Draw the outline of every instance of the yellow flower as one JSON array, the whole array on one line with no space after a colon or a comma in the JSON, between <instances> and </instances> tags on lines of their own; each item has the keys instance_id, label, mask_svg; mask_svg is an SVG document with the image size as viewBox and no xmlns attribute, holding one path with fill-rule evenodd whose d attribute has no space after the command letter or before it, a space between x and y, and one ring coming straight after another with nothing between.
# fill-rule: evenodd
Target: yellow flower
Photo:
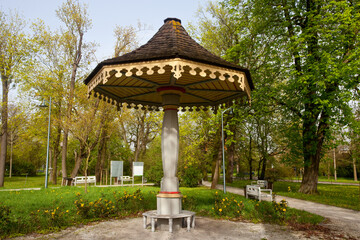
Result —
<instances>
[{"instance_id":1,"label":"yellow flower","mask_svg":"<svg viewBox=\"0 0 360 240\"><path fill-rule=\"evenodd\" d=\"M225 199L221 199L224 201L225 201Z\"/></svg>"},{"instance_id":2,"label":"yellow flower","mask_svg":"<svg viewBox=\"0 0 360 240\"><path fill-rule=\"evenodd\" d=\"M283 211L285 212L286 210L284 207Z\"/></svg>"},{"instance_id":3,"label":"yellow flower","mask_svg":"<svg viewBox=\"0 0 360 240\"><path fill-rule=\"evenodd\" d=\"M66 210L66 213L70 212L68 211L70 210Z\"/></svg>"},{"instance_id":4,"label":"yellow flower","mask_svg":"<svg viewBox=\"0 0 360 240\"><path fill-rule=\"evenodd\" d=\"M85 204L81 204L81 207L85 206L83 205Z\"/></svg>"},{"instance_id":5,"label":"yellow flower","mask_svg":"<svg viewBox=\"0 0 360 240\"><path fill-rule=\"evenodd\" d=\"M222 209L219 209L219 212L222 212Z\"/></svg>"}]
</instances>

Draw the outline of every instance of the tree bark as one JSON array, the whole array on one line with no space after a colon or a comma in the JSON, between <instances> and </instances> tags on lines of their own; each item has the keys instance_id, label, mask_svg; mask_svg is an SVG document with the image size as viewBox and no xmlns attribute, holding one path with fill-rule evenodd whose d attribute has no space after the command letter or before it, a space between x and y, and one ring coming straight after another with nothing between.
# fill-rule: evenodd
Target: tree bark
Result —
<instances>
[{"instance_id":1,"label":"tree bark","mask_svg":"<svg viewBox=\"0 0 360 240\"><path fill-rule=\"evenodd\" d=\"M334 171L334 181L337 181L337 171L336 156L336 148L334 148L333 153L333 157Z\"/></svg>"},{"instance_id":2,"label":"tree bark","mask_svg":"<svg viewBox=\"0 0 360 240\"><path fill-rule=\"evenodd\" d=\"M56 129L56 135L55 140L53 143L53 154L52 158L53 158L52 162L52 166L53 170L50 177L52 184L56 185L57 183L57 161L60 154L60 150L59 148L61 137L61 128L60 123L58 123ZM60 119L60 110L58 114L58 119Z\"/></svg>"},{"instance_id":3,"label":"tree bark","mask_svg":"<svg viewBox=\"0 0 360 240\"><path fill-rule=\"evenodd\" d=\"M265 157L263 157L262 162L262 166L261 173L259 179L264 180L265 178L266 169L267 163L267 158Z\"/></svg>"},{"instance_id":4,"label":"tree bark","mask_svg":"<svg viewBox=\"0 0 360 240\"><path fill-rule=\"evenodd\" d=\"M100 139L98 150L98 154L97 161L95 168L95 174L97 181L100 181L101 174L103 170L106 158L107 148L107 143L109 138L107 137L107 133L106 129L103 129Z\"/></svg>"},{"instance_id":5,"label":"tree bark","mask_svg":"<svg viewBox=\"0 0 360 240\"><path fill-rule=\"evenodd\" d=\"M216 158L216 163L214 171L214 176L212 180L211 189L216 189L216 185L218 184L219 178L220 173L219 175L220 168L222 157L222 146L220 142L218 145L218 149L217 153L214 154L215 160Z\"/></svg>"},{"instance_id":6,"label":"tree bark","mask_svg":"<svg viewBox=\"0 0 360 240\"><path fill-rule=\"evenodd\" d=\"M86 157L87 157L86 155L85 148L84 146L80 146L80 152L78 153L75 152L75 162L74 167L70 176L72 177L70 178L74 178L76 177L81 166L82 160Z\"/></svg>"},{"instance_id":7,"label":"tree bark","mask_svg":"<svg viewBox=\"0 0 360 240\"><path fill-rule=\"evenodd\" d=\"M228 163L226 171L226 182L231 183L233 182L234 164L235 160L234 161L235 155L235 144L236 143L232 142L229 148L228 155Z\"/></svg>"},{"instance_id":8,"label":"tree bark","mask_svg":"<svg viewBox=\"0 0 360 240\"><path fill-rule=\"evenodd\" d=\"M0 187L4 187L5 170L5 166L7 154L7 138L8 132L7 134L8 128L8 94L9 88L8 90L9 85L8 76L4 76L2 73L1 77L2 81L2 93L3 97L2 98L1 119L1 139L0 160Z\"/></svg>"},{"instance_id":9,"label":"tree bark","mask_svg":"<svg viewBox=\"0 0 360 240\"><path fill-rule=\"evenodd\" d=\"M253 172L252 164L253 160L252 155L252 138L250 134L249 141L249 152L248 156L249 172L249 179L251 180L253 179L252 170Z\"/></svg>"},{"instance_id":10,"label":"tree bark","mask_svg":"<svg viewBox=\"0 0 360 240\"><path fill-rule=\"evenodd\" d=\"M357 174L357 172L356 159L357 158L353 157L353 167L354 177L354 181L358 181Z\"/></svg>"}]
</instances>

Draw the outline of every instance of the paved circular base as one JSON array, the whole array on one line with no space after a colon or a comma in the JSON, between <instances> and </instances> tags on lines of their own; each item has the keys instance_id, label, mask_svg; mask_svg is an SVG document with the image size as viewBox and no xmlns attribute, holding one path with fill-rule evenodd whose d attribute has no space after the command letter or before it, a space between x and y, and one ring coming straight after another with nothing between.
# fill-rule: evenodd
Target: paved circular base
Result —
<instances>
[{"instance_id":1,"label":"paved circular base","mask_svg":"<svg viewBox=\"0 0 360 240\"><path fill-rule=\"evenodd\" d=\"M153 233L155 231L156 223L155 221L157 221L161 219L168 220L169 230L169 232L173 232L173 220L176 219L182 219L182 223L185 223L185 218L186 220L187 231L190 231L191 227L194 228L195 226L195 212L184 210L182 210L179 214L163 215L157 214L157 210L151 210L153 211L148 211L144 213L143 214L143 225L146 230L147 224L147 218L149 218L150 219L151 229Z\"/></svg>"}]
</instances>

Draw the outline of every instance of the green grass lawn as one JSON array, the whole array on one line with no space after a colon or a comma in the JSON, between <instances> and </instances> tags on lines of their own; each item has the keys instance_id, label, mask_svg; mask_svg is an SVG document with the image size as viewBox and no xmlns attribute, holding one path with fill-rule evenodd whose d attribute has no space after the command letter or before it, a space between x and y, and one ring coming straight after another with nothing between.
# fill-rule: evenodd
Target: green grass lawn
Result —
<instances>
[{"instance_id":1,"label":"green grass lawn","mask_svg":"<svg viewBox=\"0 0 360 240\"><path fill-rule=\"evenodd\" d=\"M9 177L5 177L4 183L4 187L0 188L1 189L11 189L30 188L35 188L44 187L45 185L45 175L39 175L37 176L32 177L20 176L14 176L10 178ZM61 178L58 178L57 185L55 186L60 186L61 184ZM53 185L49 180L48 185L48 187L53 187L56 185Z\"/></svg>"},{"instance_id":2,"label":"green grass lawn","mask_svg":"<svg viewBox=\"0 0 360 240\"><path fill-rule=\"evenodd\" d=\"M0 238L36 232L43 233L54 231L71 226L104 219L140 216L142 212L156 209L156 196L160 189L156 187L89 187L89 192L85 195L83 187L67 187L62 187L34 190L12 191L0 191ZM216 218L223 218L235 220L244 220L254 222L268 222L276 224L287 224L291 223L302 224L317 224L323 221L322 217L299 210L288 208L285 203L281 204L246 199L242 196L229 193L224 194L220 191L200 187L196 188L180 188L183 195L183 209L194 211L199 215Z\"/></svg>"},{"instance_id":3,"label":"green grass lawn","mask_svg":"<svg viewBox=\"0 0 360 240\"><path fill-rule=\"evenodd\" d=\"M3 189L12 189L33 188L41 188L45 187L45 175L40 175L32 177L20 176L14 176L10 178L5 176L4 187L0 188L0 190ZM60 176L57 180L57 184L55 185L48 181L48 187L60 187L61 185L62 178ZM140 184L143 182L142 181L141 177L135 177L134 182L136 184ZM133 183L130 181L126 181L125 180L124 185L130 185ZM107 183L110 183L109 179Z\"/></svg>"},{"instance_id":4,"label":"green grass lawn","mask_svg":"<svg viewBox=\"0 0 360 240\"><path fill-rule=\"evenodd\" d=\"M353 179L345 178L340 178L338 177L336 181L335 181L334 177L330 177L330 178L322 176L323 177L319 177L318 180L320 182L326 182L335 183L333 182L342 183L346 183L359 184L359 181L354 181ZM301 178L297 178L295 177L293 178L288 179L291 180L300 180L301 182Z\"/></svg>"},{"instance_id":5,"label":"green grass lawn","mask_svg":"<svg viewBox=\"0 0 360 240\"><path fill-rule=\"evenodd\" d=\"M274 184L273 192L277 195L287 196L289 197L306 200L320 203L330 205L347 208L360 211L360 186L341 185L325 184L318 184L318 188L319 194L310 195L298 193L300 183L288 182L281 182L279 181ZM252 181L246 180L237 180L228 186L238 187L242 188Z\"/></svg>"}]
</instances>

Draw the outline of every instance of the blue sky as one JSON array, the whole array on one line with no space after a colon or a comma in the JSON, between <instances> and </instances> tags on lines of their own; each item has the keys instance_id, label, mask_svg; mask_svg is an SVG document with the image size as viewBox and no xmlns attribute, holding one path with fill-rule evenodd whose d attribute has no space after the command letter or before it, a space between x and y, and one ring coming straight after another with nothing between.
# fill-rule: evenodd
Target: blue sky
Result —
<instances>
[{"instance_id":1,"label":"blue sky","mask_svg":"<svg viewBox=\"0 0 360 240\"><path fill-rule=\"evenodd\" d=\"M125 26L132 25L136 27L138 22L144 23L152 28L152 30L143 31L139 33L139 39L141 45L147 42L163 24L163 20L169 17L175 17L181 19L184 26L187 26L188 22L194 22L196 17L196 12L200 5L204 6L208 0L182 0L178 1L152 0L80 0L80 2L87 4L90 18L92 19L92 29L85 35L87 41L95 42L99 44L96 55L99 62L109 57L113 54L114 38L113 31L116 25ZM16 9L25 19L32 21L38 18L44 20L46 24L54 30L58 28L61 24L60 20L57 17L55 11L66 0L0 0L0 9L5 12Z\"/></svg>"}]
</instances>

